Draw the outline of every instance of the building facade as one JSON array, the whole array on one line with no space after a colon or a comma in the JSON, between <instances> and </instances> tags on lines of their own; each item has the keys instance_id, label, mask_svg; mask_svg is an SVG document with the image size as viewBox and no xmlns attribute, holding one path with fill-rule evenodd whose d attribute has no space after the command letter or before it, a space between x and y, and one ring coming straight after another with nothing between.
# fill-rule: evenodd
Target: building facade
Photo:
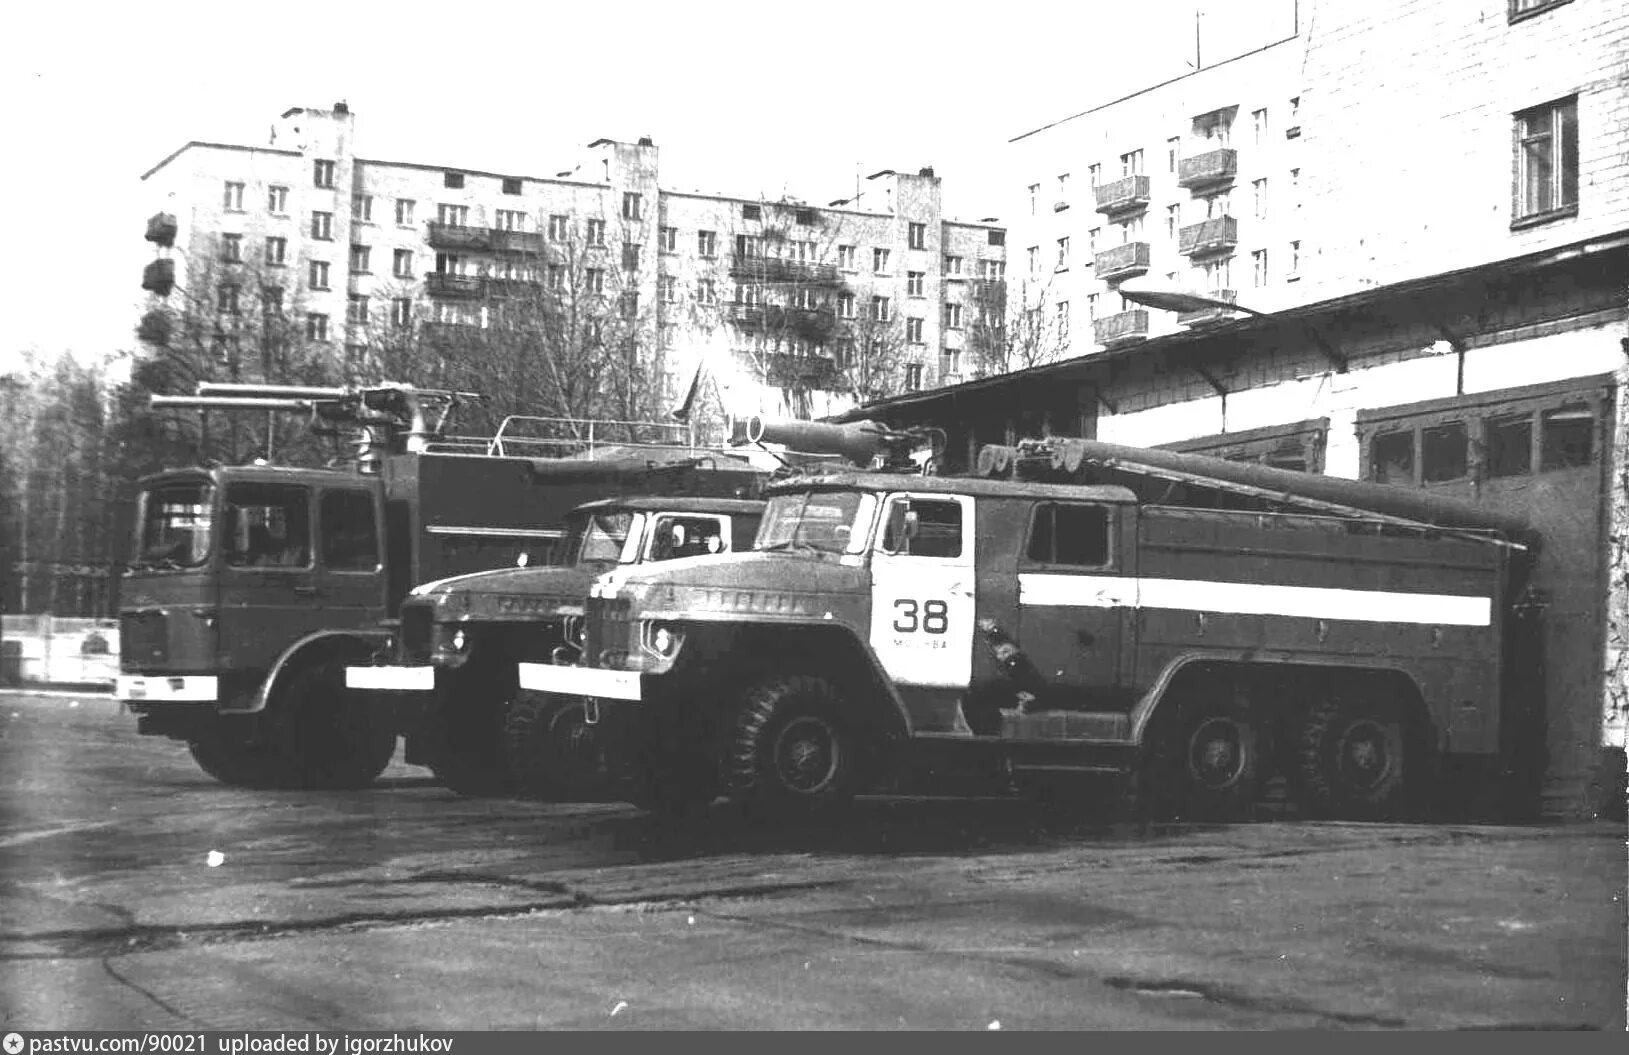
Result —
<instances>
[{"instance_id":1,"label":"building facade","mask_svg":"<svg viewBox=\"0 0 1629 1055\"><path fill-rule=\"evenodd\" d=\"M503 325L506 319L546 305L602 314L672 394L704 364L732 413L830 413L860 399L955 381L979 320L999 333L1005 251L1002 228L954 221L942 214L939 179L932 171L876 173L861 196L828 206L671 192L661 185L657 146L598 139L578 166L548 179L356 157L354 116L343 102L328 110L291 108L274 125L266 147L190 142L144 174L164 238L144 282L161 302L178 291L227 311L274 310L297 319L306 339L345 355L352 374L365 375L371 335L412 329L450 342Z\"/></svg>"},{"instance_id":2,"label":"building facade","mask_svg":"<svg viewBox=\"0 0 1629 1055\"><path fill-rule=\"evenodd\" d=\"M953 430L952 455L969 464L980 444L1048 432L1188 450L1453 494L1526 516L1546 540L1531 602L1544 624L1542 731L1520 747L1539 751L1544 811L1567 816L1593 810L1621 784L1629 684L1629 530L1623 453L1629 437L1623 405L1629 324L1629 11L1609 0L1479 0L1474 3L1302 1L1295 36L1014 139L1012 185L1027 206L1012 218L1009 326L1050 328L1051 364L862 409L900 425L931 421ZM1121 295L1142 288L1203 293L1180 313L1157 310ZM1227 310L1229 300L1262 315Z\"/></svg>"}]
</instances>

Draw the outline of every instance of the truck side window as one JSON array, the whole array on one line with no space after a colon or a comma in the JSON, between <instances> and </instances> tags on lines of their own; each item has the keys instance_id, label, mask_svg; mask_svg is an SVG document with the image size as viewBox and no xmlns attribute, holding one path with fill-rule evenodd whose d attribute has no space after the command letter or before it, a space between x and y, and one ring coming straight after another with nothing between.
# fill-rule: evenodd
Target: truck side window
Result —
<instances>
[{"instance_id":1,"label":"truck side window","mask_svg":"<svg viewBox=\"0 0 1629 1055\"><path fill-rule=\"evenodd\" d=\"M1032 522L1027 552L1030 559L1037 562L1085 567L1105 567L1110 563L1109 508L1100 506L1065 504L1046 504L1038 507Z\"/></svg>"},{"instance_id":2,"label":"truck side window","mask_svg":"<svg viewBox=\"0 0 1629 1055\"><path fill-rule=\"evenodd\" d=\"M236 483L228 488L226 500L224 554L229 565L257 567L304 568L312 563L309 536L309 492L307 488L280 484Z\"/></svg>"},{"instance_id":3,"label":"truck side window","mask_svg":"<svg viewBox=\"0 0 1629 1055\"><path fill-rule=\"evenodd\" d=\"M894 499L896 505L903 503L914 516L914 528L903 538L896 537L895 523L898 518L890 516L882 547L885 551L916 556L947 558L959 557L962 553L962 516L960 503L952 501L915 498L908 499Z\"/></svg>"},{"instance_id":4,"label":"truck side window","mask_svg":"<svg viewBox=\"0 0 1629 1055\"><path fill-rule=\"evenodd\" d=\"M1370 440L1370 475L1372 480L1383 483L1410 486L1414 485L1414 437L1412 431L1377 434Z\"/></svg>"},{"instance_id":5,"label":"truck side window","mask_svg":"<svg viewBox=\"0 0 1629 1055\"><path fill-rule=\"evenodd\" d=\"M323 562L331 571L374 571L379 565L373 503L370 493L358 491L328 491L323 494L320 504L320 526Z\"/></svg>"},{"instance_id":6,"label":"truck side window","mask_svg":"<svg viewBox=\"0 0 1629 1055\"><path fill-rule=\"evenodd\" d=\"M658 518L650 550L652 562L694 556L715 554L725 550L726 542L720 522L715 517L666 515Z\"/></svg>"},{"instance_id":7,"label":"truck side window","mask_svg":"<svg viewBox=\"0 0 1629 1055\"><path fill-rule=\"evenodd\" d=\"M1484 426L1487 476L1493 478L1526 475L1532 468L1532 418L1530 413L1521 416L1489 419Z\"/></svg>"}]
</instances>

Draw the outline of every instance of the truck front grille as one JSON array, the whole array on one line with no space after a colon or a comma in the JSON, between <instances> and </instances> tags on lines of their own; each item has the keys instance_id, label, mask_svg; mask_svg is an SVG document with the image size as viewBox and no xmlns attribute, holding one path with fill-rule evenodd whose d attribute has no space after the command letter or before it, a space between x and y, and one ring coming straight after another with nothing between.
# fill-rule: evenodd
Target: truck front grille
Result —
<instances>
[{"instance_id":1,"label":"truck front grille","mask_svg":"<svg viewBox=\"0 0 1629 1055\"><path fill-rule=\"evenodd\" d=\"M600 666L602 654L608 650L618 651L627 649L631 605L628 600L617 598L590 598L585 607L586 630L583 656L586 666Z\"/></svg>"},{"instance_id":2,"label":"truck front grille","mask_svg":"<svg viewBox=\"0 0 1629 1055\"><path fill-rule=\"evenodd\" d=\"M430 662L432 647L433 609L430 605L403 603L400 612L399 645L400 651L398 661L405 665L424 665Z\"/></svg>"}]
</instances>

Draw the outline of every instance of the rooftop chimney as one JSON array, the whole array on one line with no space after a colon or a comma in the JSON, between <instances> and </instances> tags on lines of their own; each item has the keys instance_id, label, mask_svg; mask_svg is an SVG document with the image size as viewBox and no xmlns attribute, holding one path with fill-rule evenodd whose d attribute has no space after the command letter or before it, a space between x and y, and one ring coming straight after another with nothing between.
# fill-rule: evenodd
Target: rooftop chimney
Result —
<instances>
[{"instance_id":1,"label":"rooftop chimney","mask_svg":"<svg viewBox=\"0 0 1629 1055\"><path fill-rule=\"evenodd\" d=\"M333 108L334 113L338 115L349 115L348 103L342 100L335 103Z\"/></svg>"}]
</instances>

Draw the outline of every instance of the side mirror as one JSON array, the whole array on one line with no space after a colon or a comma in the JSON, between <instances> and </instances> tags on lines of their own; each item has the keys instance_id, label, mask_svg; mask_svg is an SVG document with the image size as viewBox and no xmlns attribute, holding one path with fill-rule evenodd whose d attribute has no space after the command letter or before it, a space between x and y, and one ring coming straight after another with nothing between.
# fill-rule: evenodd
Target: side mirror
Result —
<instances>
[{"instance_id":1,"label":"side mirror","mask_svg":"<svg viewBox=\"0 0 1629 1055\"><path fill-rule=\"evenodd\" d=\"M910 508L906 502L901 501L893 504L890 508L885 540L884 551L891 553L908 553L910 548L910 541L918 534L919 514Z\"/></svg>"}]
</instances>

